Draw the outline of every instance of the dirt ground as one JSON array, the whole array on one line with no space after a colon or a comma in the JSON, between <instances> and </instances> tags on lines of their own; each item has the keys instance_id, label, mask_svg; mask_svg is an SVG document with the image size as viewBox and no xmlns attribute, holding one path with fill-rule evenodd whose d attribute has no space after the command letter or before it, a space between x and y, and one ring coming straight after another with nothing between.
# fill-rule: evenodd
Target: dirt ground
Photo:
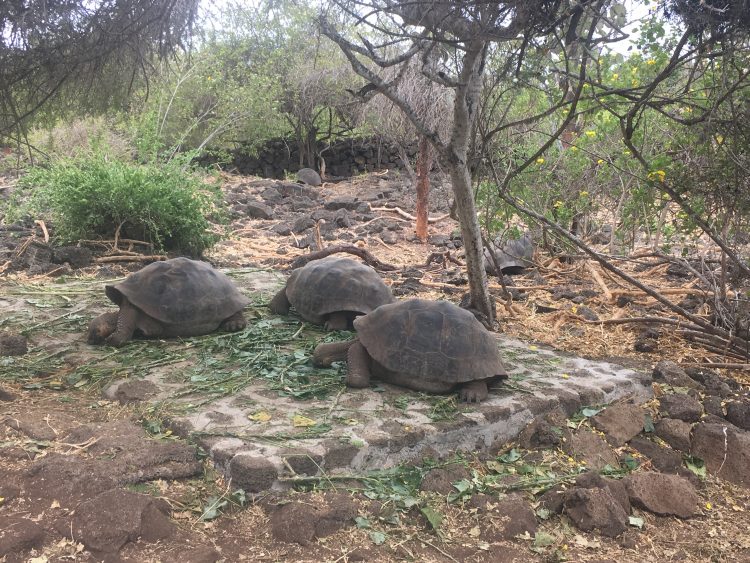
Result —
<instances>
[{"instance_id":1,"label":"dirt ground","mask_svg":"<svg viewBox=\"0 0 750 563\"><path fill-rule=\"evenodd\" d=\"M251 496L236 492L198 448L169 431L168 413L155 412L146 401L121 402L102 397L100 384L62 381L65 371L43 369L57 360L39 355L34 377L21 375L13 356L0 356L0 562L135 561L193 562L236 561L492 561L588 561L593 562L750 561L750 490L710 475L702 480L691 474L678 455L679 474L692 481L699 500L691 517L659 516L642 507L634 507L625 531L610 537L598 531L582 531L571 518L546 509L539 496L549 475L575 476L591 466L584 455L572 454L560 440L507 444L490 460L468 456L448 465L424 466L392 475L343 480L320 478L304 482L298 491ZM407 180L388 172L315 188L295 188L267 180L225 176L224 189L232 214L231 235L206 256L217 266L229 268L259 267L287 271L290 262L321 245L352 244L399 268L383 274L397 296L459 299L467 290L456 223L447 217L450 191L444 179L434 181L429 244L419 244L412 232L412 223L390 206L410 212L414 206ZM687 367L726 361L660 327L655 333L638 324L599 324L593 320L664 314L663 309L651 299L585 261L555 258L539 247L533 268L507 279L515 302L498 306L502 332L591 358L605 358L650 372L660 360L671 360ZM26 294L22 300L10 290L19 284L52 292L60 275L94 285L141 267L134 257L141 248L99 244L85 257L48 251L40 225L0 230L0 301L43 307L43 299ZM692 279L668 261L643 251L620 261L625 269L699 312L709 311ZM43 351L45 319L32 328L19 306L3 313L0 329L5 336L27 330L32 345ZM66 318L71 357L87 353L82 337L90 312L73 310ZM608 447L615 460L635 460L642 471L654 470L656 463L629 443ZM722 379L735 385L723 401L747 395L748 371L716 369ZM567 437L602 434L591 417L560 421ZM531 474L538 486L505 486ZM460 494L454 483L467 483L471 494ZM656 417L657 402L644 407ZM490 287L500 295L496 277Z\"/></svg>"}]
</instances>

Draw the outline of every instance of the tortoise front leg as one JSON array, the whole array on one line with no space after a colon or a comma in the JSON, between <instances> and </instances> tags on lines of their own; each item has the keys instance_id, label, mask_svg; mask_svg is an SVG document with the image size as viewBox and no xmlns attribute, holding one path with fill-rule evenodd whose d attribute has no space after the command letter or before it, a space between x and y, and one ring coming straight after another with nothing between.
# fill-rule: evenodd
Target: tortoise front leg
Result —
<instances>
[{"instance_id":1,"label":"tortoise front leg","mask_svg":"<svg viewBox=\"0 0 750 563\"><path fill-rule=\"evenodd\" d=\"M247 322L242 311L238 311L226 319L221 323L219 329L228 332L235 332L243 330L247 326Z\"/></svg>"},{"instance_id":2,"label":"tortoise front leg","mask_svg":"<svg viewBox=\"0 0 750 563\"><path fill-rule=\"evenodd\" d=\"M349 348L347 355L347 359L348 369L346 381L348 386L356 388L365 388L369 386L370 379L371 375L370 370L370 358L369 354L363 345L357 339Z\"/></svg>"},{"instance_id":3,"label":"tortoise front leg","mask_svg":"<svg viewBox=\"0 0 750 563\"><path fill-rule=\"evenodd\" d=\"M87 342L90 344L100 344L104 343L106 338L115 332L117 325L117 321L119 316L119 312L109 312L100 315L92 320L89 325L87 337Z\"/></svg>"},{"instance_id":4,"label":"tortoise front leg","mask_svg":"<svg viewBox=\"0 0 750 563\"><path fill-rule=\"evenodd\" d=\"M476 381L468 382L461 386L460 391L460 398L463 402L472 403L479 403L488 397L488 388L485 380L478 380Z\"/></svg>"},{"instance_id":5,"label":"tortoise front leg","mask_svg":"<svg viewBox=\"0 0 750 563\"><path fill-rule=\"evenodd\" d=\"M117 326L115 332L106 338L106 342L112 346L119 347L131 339L136 327L136 323L139 312L127 299L124 299L121 304L117 320Z\"/></svg>"},{"instance_id":6,"label":"tortoise front leg","mask_svg":"<svg viewBox=\"0 0 750 563\"><path fill-rule=\"evenodd\" d=\"M284 287L276 294L269 304L269 308L273 313L281 315L287 315L289 311L291 305L288 299L286 292L286 287Z\"/></svg>"}]
</instances>

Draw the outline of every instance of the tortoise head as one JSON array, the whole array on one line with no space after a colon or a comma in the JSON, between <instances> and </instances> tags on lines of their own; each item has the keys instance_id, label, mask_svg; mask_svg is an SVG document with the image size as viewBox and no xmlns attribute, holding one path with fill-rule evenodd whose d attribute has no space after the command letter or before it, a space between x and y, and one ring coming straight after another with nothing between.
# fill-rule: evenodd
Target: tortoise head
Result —
<instances>
[{"instance_id":1,"label":"tortoise head","mask_svg":"<svg viewBox=\"0 0 750 563\"><path fill-rule=\"evenodd\" d=\"M90 322L87 335L87 342L90 344L101 344L105 342L106 338L116 330L119 312L107 312L95 318Z\"/></svg>"}]
</instances>

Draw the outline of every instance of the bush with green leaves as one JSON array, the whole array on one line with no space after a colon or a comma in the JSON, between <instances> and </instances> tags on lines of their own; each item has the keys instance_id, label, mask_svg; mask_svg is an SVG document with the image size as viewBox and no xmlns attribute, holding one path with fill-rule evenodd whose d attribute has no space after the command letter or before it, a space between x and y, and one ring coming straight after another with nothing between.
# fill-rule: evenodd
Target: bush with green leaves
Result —
<instances>
[{"instance_id":1,"label":"bush with green leaves","mask_svg":"<svg viewBox=\"0 0 750 563\"><path fill-rule=\"evenodd\" d=\"M152 243L156 249L174 251L196 256L214 244L220 237L211 230L209 219L220 220L224 215L218 189L204 182L187 167L181 158L162 163L140 164L107 158L103 153L58 160L47 167L33 167L22 180L22 186L34 189L27 210L51 219L55 236L62 242L73 242L84 239L107 238L135 239Z\"/></svg>"}]
</instances>

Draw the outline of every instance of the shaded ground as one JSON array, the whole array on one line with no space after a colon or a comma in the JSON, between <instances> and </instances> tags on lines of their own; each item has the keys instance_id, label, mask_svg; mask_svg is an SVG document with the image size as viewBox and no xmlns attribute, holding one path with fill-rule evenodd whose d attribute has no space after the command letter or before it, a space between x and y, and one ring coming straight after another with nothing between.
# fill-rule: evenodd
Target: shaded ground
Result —
<instances>
[{"instance_id":1,"label":"shaded ground","mask_svg":"<svg viewBox=\"0 0 750 563\"><path fill-rule=\"evenodd\" d=\"M274 321L263 308L275 284L244 288L258 296L248 312L255 322L239 342L215 335L178 343L136 342L118 352L87 347L81 338L87 321L103 309L94 299L103 280L126 273L122 262L101 262L78 269L68 259L59 264L44 259L46 246L30 239L28 230L4 238L6 279L0 284L1 330L28 335L27 355L0 357L0 555L11 561L179 561L742 561L750 556L747 534L750 493L737 484L746 476L745 390L741 373L676 370L665 364L655 375L657 398L642 408L632 405L551 415L532 424L515 445L502 446L481 458L466 456L343 479L330 476L307 478L298 470L298 486L314 490L282 496L268 492L254 499L223 478L195 445L173 436L175 413L166 405L141 402L150 392L141 383L103 397L98 389L124 377L134 382L154 371L167 370L211 398L230 396L247 383L248 373L237 370L250 347L264 364L256 375L270 392L256 414L270 411L278 394L304 405L309 396L338 394L342 389L340 372L311 373L302 352L327 335L296 320ZM449 261L424 267L428 254L460 251L454 223L446 218L432 227L432 244L423 247L410 239L410 224L391 211L374 210L387 202L412 209L401 179L376 176L324 187L321 195L262 181L236 180L226 186L235 213L234 238L220 245L210 257L245 280L249 268L277 267L319 241L359 243L383 260L406 268L385 276L398 294L458 299L466 289L460 268ZM625 312L657 310L652 303L607 279L611 301L585 268L542 260L539 268L511 279L518 295L502 331L598 358L618 357L649 372L657 360L711 359L665 331L650 336L653 352L635 352L635 342L645 337L641 328L586 324L583 307L604 319ZM644 276L691 296L689 279L670 276L656 258L642 258L632 263ZM719 472L726 480L698 480L685 463L699 449L711 473ZM449 398L430 403L449 420L461 411ZM636 475L674 475L677 481L643 483L627 475L637 465ZM273 218L247 219L253 201L267 206ZM123 256L122 252L101 245L89 258ZM579 477L589 469L603 472L609 482ZM436 216L447 210L438 188ZM295 432L312 432L317 427L304 421ZM300 408L300 414L315 422L316 414ZM59 274L77 276L59 285Z\"/></svg>"}]
</instances>

